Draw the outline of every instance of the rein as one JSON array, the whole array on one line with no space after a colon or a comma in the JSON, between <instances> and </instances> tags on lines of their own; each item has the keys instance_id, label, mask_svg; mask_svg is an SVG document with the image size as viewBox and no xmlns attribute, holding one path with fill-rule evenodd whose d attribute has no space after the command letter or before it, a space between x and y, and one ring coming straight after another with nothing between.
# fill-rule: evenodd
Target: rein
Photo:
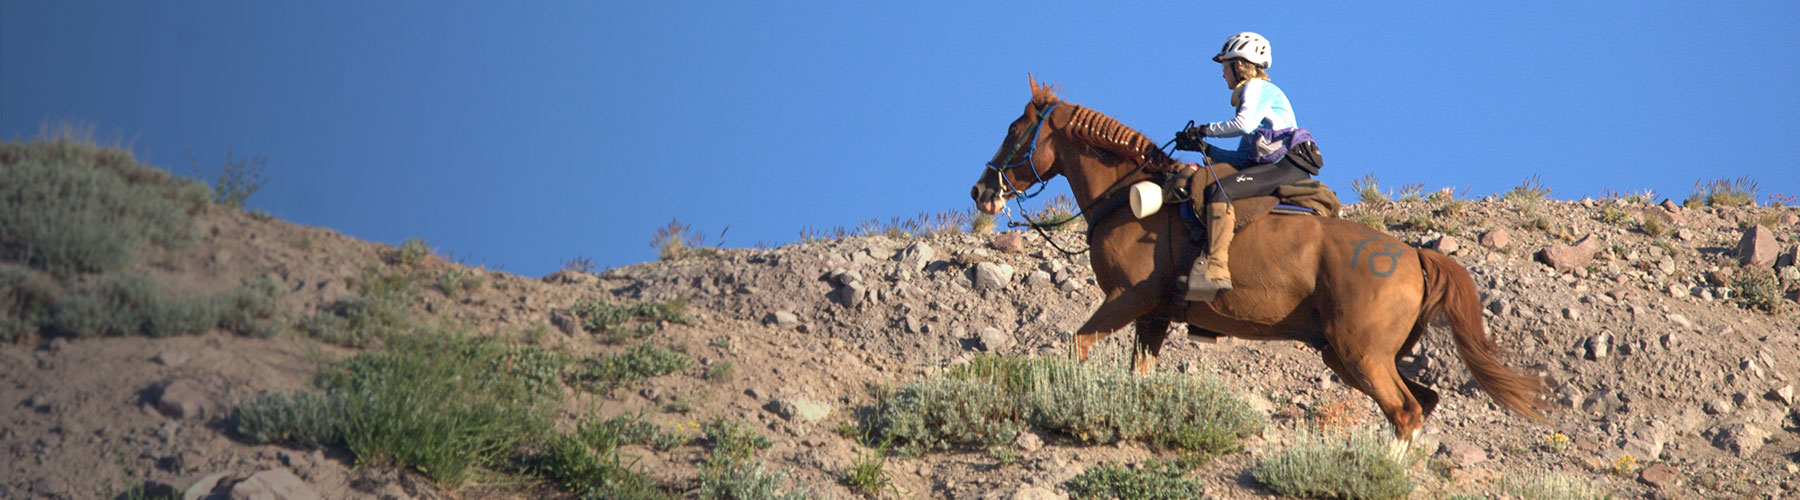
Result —
<instances>
[{"instance_id":1,"label":"rein","mask_svg":"<svg viewBox=\"0 0 1800 500\"><path fill-rule=\"evenodd\" d=\"M1128 186L1127 182L1146 170L1153 160L1150 155L1146 155L1145 159L1131 172L1121 177L1087 205L1079 207L1076 213L1055 222L1040 222L1031 219L1029 211L1024 208L1022 198L1015 198L1021 215L1028 223L1009 222L1009 227L1029 227L1039 233L1052 247L1066 255L1078 255L1086 253L1091 250L1091 243L1095 224L1109 216L1127 201L1119 195ZM1048 233L1047 228L1062 226L1087 213L1092 209L1097 209L1084 234L1084 240L1088 241L1089 248L1076 251L1072 251L1062 248ZM1175 142L1171 140L1158 149L1168 157L1167 149Z\"/></svg>"}]
</instances>

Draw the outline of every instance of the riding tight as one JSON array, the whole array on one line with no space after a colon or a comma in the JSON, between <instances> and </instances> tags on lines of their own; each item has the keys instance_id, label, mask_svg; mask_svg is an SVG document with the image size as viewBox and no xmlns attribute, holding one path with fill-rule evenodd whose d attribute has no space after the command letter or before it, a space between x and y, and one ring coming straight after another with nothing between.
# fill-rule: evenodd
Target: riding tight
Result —
<instances>
[{"instance_id":1,"label":"riding tight","mask_svg":"<svg viewBox=\"0 0 1800 500\"><path fill-rule=\"evenodd\" d=\"M1252 166L1226 176L1206 186L1203 199L1207 202L1228 202L1235 199L1256 196L1274 194L1278 187L1304 180L1311 176L1308 172L1292 164L1289 158L1284 157L1280 162Z\"/></svg>"}]
</instances>

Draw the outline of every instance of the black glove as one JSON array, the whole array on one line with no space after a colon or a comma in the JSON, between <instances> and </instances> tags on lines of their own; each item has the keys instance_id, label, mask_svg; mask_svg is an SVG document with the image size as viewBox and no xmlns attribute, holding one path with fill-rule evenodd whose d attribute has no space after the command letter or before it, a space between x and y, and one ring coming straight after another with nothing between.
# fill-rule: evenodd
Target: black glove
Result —
<instances>
[{"instance_id":1,"label":"black glove","mask_svg":"<svg viewBox=\"0 0 1800 500\"><path fill-rule=\"evenodd\" d=\"M1205 137L1204 128L1194 125L1190 120L1188 127L1177 133L1176 136L1175 149L1179 150L1199 152L1203 154L1208 146L1202 139Z\"/></svg>"}]
</instances>

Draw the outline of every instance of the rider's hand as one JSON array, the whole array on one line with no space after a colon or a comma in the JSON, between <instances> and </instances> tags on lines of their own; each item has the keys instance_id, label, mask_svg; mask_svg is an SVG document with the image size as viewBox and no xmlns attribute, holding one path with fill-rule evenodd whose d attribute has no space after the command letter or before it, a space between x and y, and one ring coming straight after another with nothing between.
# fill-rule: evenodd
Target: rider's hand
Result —
<instances>
[{"instance_id":1,"label":"rider's hand","mask_svg":"<svg viewBox=\"0 0 1800 500\"><path fill-rule=\"evenodd\" d=\"M1175 148L1178 150L1201 152L1204 154L1207 144L1202 140L1205 136L1204 127L1194 126L1190 126L1176 134L1176 139Z\"/></svg>"}]
</instances>

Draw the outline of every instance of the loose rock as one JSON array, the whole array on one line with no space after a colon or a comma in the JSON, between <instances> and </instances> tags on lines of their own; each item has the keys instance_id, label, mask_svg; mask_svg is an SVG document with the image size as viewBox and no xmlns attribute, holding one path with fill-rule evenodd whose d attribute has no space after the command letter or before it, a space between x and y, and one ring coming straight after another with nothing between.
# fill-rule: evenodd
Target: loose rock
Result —
<instances>
[{"instance_id":1,"label":"loose rock","mask_svg":"<svg viewBox=\"0 0 1800 500\"><path fill-rule=\"evenodd\" d=\"M229 497L233 500L321 500L320 496L291 472L285 469L272 469L258 472L233 486Z\"/></svg>"},{"instance_id":2,"label":"loose rock","mask_svg":"<svg viewBox=\"0 0 1800 500\"><path fill-rule=\"evenodd\" d=\"M189 356L186 352L178 350L165 350L157 354L152 360L166 366L175 367L180 366L189 360Z\"/></svg>"},{"instance_id":3,"label":"loose rock","mask_svg":"<svg viewBox=\"0 0 1800 500\"><path fill-rule=\"evenodd\" d=\"M1772 231L1760 225L1756 225L1745 230L1736 248L1738 258L1740 263L1747 266L1764 267L1771 267L1774 263L1780 248Z\"/></svg>"},{"instance_id":4,"label":"loose rock","mask_svg":"<svg viewBox=\"0 0 1800 500\"><path fill-rule=\"evenodd\" d=\"M1481 234L1478 239L1478 243L1486 247L1497 250L1507 248L1511 242L1510 235L1505 229L1497 229Z\"/></svg>"},{"instance_id":5,"label":"loose rock","mask_svg":"<svg viewBox=\"0 0 1800 500\"><path fill-rule=\"evenodd\" d=\"M220 376L208 374L183 376L172 379L164 384L157 400L157 408L167 416L183 419L204 417L222 407L221 402L226 393L226 382Z\"/></svg>"},{"instance_id":6,"label":"loose rock","mask_svg":"<svg viewBox=\"0 0 1800 500\"><path fill-rule=\"evenodd\" d=\"M1016 254L1023 253L1025 249L1025 242L1023 237L1018 231L1010 231L997 235L994 239L992 243L995 248L1006 253Z\"/></svg>"},{"instance_id":7,"label":"loose rock","mask_svg":"<svg viewBox=\"0 0 1800 500\"><path fill-rule=\"evenodd\" d=\"M1593 259L1593 255L1600 247L1600 241L1596 236L1590 235L1571 245L1553 245L1542 250L1539 254L1539 258L1555 270L1564 272L1587 266Z\"/></svg>"},{"instance_id":8,"label":"loose rock","mask_svg":"<svg viewBox=\"0 0 1800 500\"><path fill-rule=\"evenodd\" d=\"M792 328L796 326L800 323L799 317L793 313L785 310L771 313L764 318L763 324L775 326L781 328Z\"/></svg>"},{"instance_id":9,"label":"loose rock","mask_svg":"<svg viewBox=\"0 0 1800 500\"><path fill-rule=\"evenodd\" d=\"M1012 281L1014 270L1010 265L983 262L975 265L973 280L975 289L980 290L1001 289L1007 287Z\"/></svg>"},{"instance_id":10,"label":"loose rock","mask_svg":"<svg viewBox=\"0 0 1800 500\"><path fill-rule=\"evenodd\" d=\"M913 243L901 252L900 259L903 268L916 272L920 272L930 262L936 258L936 254L933 248L929 245L922 241Z\"/></svg>"},{"instance_id":11,"label":"loose rock","mask_svg":"<svg viewBox=\"0 0 1800 500\"><path fill-rule=\"evenodd\" d=\"M1639 475L1640 481L1659 490L1679 486L1681 476L1678 470L1671 466L1659 463L1644 468Z\"/></svg>"},{"instance_id":12,"label":"loose rock","mask_svg":"<svg viewBox=\"0 0 1800 500\"><path fill-rule=\"evenodd\" d=\"M1764 442L1771 434L1759 427L1744 423L1736 423L1722 426L1715 429L1713 441L1714 445L1724 450L1732 452L1740 458L1748 458L1763 446Z\"/></svg>"},{"instance_id":13,"label":"loose rock","mask_svg":"<svg viewBox=\"0 0 1800 500\"><path fill-rule=\"evenodd\" d=\"M988 327L982 329L978 334L981 345L984 350L991 353L1000 351L1013 345L1014 341L1013 336L996 328Z\"/></svg>"},{"instance_id":14,"label":"loose rock","mask_svg":"<svg viewBox=\"0 0 1800 500\"><path fill-rule=\"evenodd\" d=\"M783 398L772 403L770 409L782 417L793 422L805 424L813 424L824 419L831 413L832 409L829 405L806 398Z\"/></svg>"},{"instance_id":15,"label":"loose rock","mask_svg":"<svg viewBox=\"0 0 1800 500\"><path fill-rule=\"evenodd\" d=\"M1440 446L1439 453L1449 458L1454 465L1459 468L1467 468L1485 461L1489 458L1482 449L1472 444L1456 441L1445 441Z\"/></svg>"},{"instance_id":16,"label":"loose rock","mask_svg":"<svg viewBox=\"0 0 1800 500\"><path fill-rule=\"evenodd\" d=\"M1433 243L1431 248L1439 252L1447 255L1452 254L1460 250L1460 245L1457 239L1448 235L1439 238Z\"/></svg>"}]
</instances>

